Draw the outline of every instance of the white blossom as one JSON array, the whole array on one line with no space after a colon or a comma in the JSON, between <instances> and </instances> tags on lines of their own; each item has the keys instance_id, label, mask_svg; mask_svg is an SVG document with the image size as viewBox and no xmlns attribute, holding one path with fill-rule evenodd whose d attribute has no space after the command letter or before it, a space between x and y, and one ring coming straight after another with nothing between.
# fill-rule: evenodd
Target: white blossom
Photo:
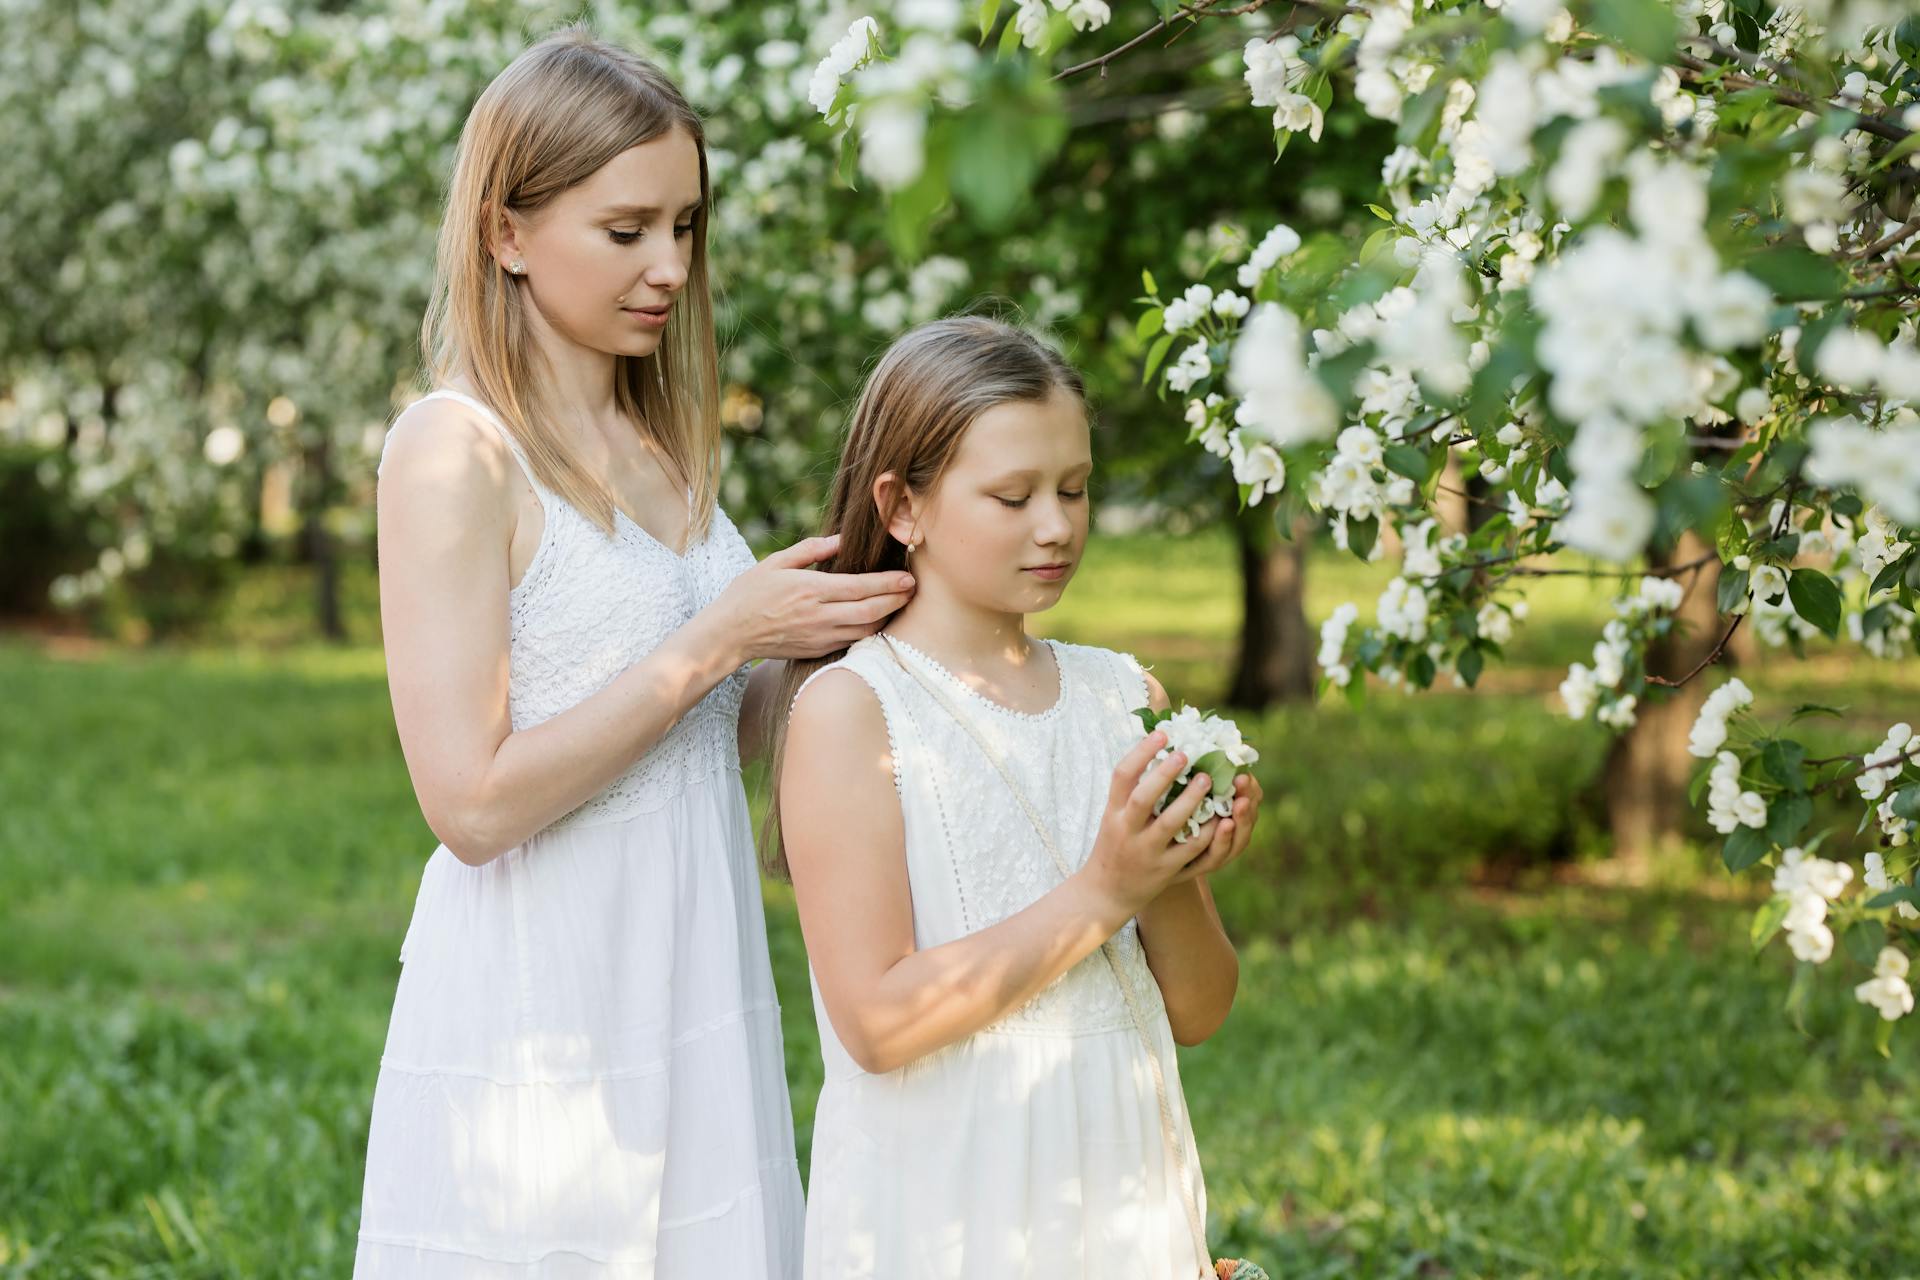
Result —
<instances>
[{"instance_id":1,"label":"white blossom","mask_svg":"<svg viewBox=\"0 0 1920 1280\"><path fill-rule=\"evenodd\" d=\"M1698 758L1713 758L1727 738L1726 720L1736 711L1752 703L1753 695L1743 681L1736 676L1712 692L1705 701L1690 731L1688 751ZM1723 760L1727 753L1720 753Z\"/></svg>"},{"instance_id":2,"label":"white blossom","mask_svg":"<svg viewBox=\"0 0 1920 1280\"><path fill-rule=\"evenodd\" d=\"M1305 364L1301 346L1301 325L1291 312L1271 302L1253 309L1229 355L1227 379L1230 388L1243 399L1235 417L1239 424L1279 447L1331 435L1339 422L1338 405Z\"/></svg>"},{"instance_id":3,"label":"white blossom","mask_svg":"<svg viewBox=\"0 0 1920 1280\"><path fill-rule=\"evenodd\" d=\"M1241 288L1251 290L1256 288L1261 278L1282 259L1300 248L1302 239L1293 229L1283 224L1276 224L1263 238L1237 272L1237 281Z\"/></svg>"},{"instance_id":4,"label":"white blossom","mask_svg":"<svg viewBox=\"0 0 1920 1280\"><path fill-rule=\"evenodd\" d=\"M822 116L828 115L843 80L870 60L872 42L878 39L878 23L870 16L863 16L854 21L843 36L832 45L828 54L816 67L808 87L808 100Z\"/></svg>"},{"instance_id":5,"label":"white blossom","mask_svg":"<svg viewBox=\"0 0 1920 1280\"><path fill-rule=\"evenodd\" d=\"M1907 981L1909 966L1907 957L1895 947L1884 947L1877 956L1873 978L1855 986L1856 999L1875 1008L1883 1019L1894 1022L1914 1009L1914 995Z\"/></svg>"}]
</instances>

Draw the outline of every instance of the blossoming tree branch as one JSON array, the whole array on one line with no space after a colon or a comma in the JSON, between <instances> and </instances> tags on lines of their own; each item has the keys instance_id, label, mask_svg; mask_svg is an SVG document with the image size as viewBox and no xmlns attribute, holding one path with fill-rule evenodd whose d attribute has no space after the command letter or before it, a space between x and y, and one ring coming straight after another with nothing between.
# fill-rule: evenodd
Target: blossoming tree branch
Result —
<instances>
[{"instance_id":1,"label":"blossoming tree branch","mask_svg":"<svg viewBox=\"0 0 1920 1280\"><path fill-rule=\"evenodd\" d=\"M1360 243L1274 225L1191 281L1161 285L1146 262L1133 329L1145 378L1178 403L1192 445L1228 462L1245 503L1323 514L1338 545L1367 560L1396 545L1402 564L1371 612L1342 604L1321 629L1322 684L1361 699L1365 672L1401 688L1474 683L1524 622L1523 579L1573 572L1618 583L1615 616L1559 688L1567 713L1624 731L1663 706L1698 707L1685 745L1728 868L1771 872L1773 893L1752 924L1757 945L1782 937L1800 966L1795 987L1838 955L1871 972L1854 989L1887 1034L1914 1006L1906 971L1920 905L1913 837L1920 811L1920 737L1903 721L1850 752L1814 758L1794 733L1817 706L1763 721L1742 681L1718 677L1737 630L1797 653L1818 634L1884 658L1916 652L1914 591L1920 587L1920 210L1920 24L1892 0L1624 0L1568 5L1556 0L1139 3L1118 15L1097 0L985 0L965 25L953 5L922 0L852 24L816 68L809 97L842 139L846 179L879 188L905 250L952 205L968 217L998 217L1059 142L1063 88L1229 29L1237 57L1186 63L1193 83L1237 81L1244 109L1270 111L1278 148L1319 143L1331 115L1356 112L1394 134L1380 171L1375 225ZM1444 532L1438 504L1469 470L1493 513L1468 531ZM1709 605L1687 662L1665 669L1686 603ZM1813 830L1814 796L1851 796L1858 826Z\"/></svg>"}]
</instances>

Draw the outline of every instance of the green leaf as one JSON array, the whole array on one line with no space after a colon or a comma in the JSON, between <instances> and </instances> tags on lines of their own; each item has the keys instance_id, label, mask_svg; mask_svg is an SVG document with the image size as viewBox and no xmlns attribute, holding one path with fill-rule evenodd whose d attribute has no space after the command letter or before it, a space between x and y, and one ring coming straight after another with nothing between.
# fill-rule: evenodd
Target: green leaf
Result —
<instances>
[{"instance_id":1,"label":"green leaf","mask_svg":"<svg viewBox=\"0 0 1920 1280\"><path fill-rule=\"evenodd\" d=\"M1164 319L1164 308L1155 307L1142 315L1136 327L1136 340L1141 341L1160 332Z\"/></svg>"},{"instance_id":2,"label":"green leaf","mask_svg":"<svg viewBox=\"0 0 1920 1280\"><path fill-rule=\"evenodd\" d=\"M984 43L990 33L1001 4L1001 0L981 0L977 13L981 44Z\"/></svg>"},{"instance_id":3,"label":"green leaf","mask_svg":"<svg viewBox=\"0 0 1920 1280\"><path fill-rule=\"evenodd\" d=\"M1153 276L1149 270L1143 269L1142 274L1144 289L1147 294L1157 296L1158 292L1157 285Z\"/></svg>"},{"instance_id":4,"label":"green leaf","mask_svg":"<svg viewBox=\"0 0 1920 1280\"><path fill-rule=\"evenodd\" d=\"M1897 1022L1876 1016L1875 1043L1876 1052L1884 1058L1891 1058L1891 1042Z\"/></svg>"},{"instance_id":5,"label":"green leaf","mask_svg":"<svg viewBox=\"0 0 1920 1280\"><path fill-rule=\"evenodd\" d=\"M1920 786L1910 786L1895 792L1890 801L1891 812L1896 816L1909 820L1920 820Z\"/></svg>"},{"instance_id":6,"label":"green leaf","mask_svg":"<svg viewBox=\"0 0 1920 1280\"><path fill-rule=\"evenodd\" d=\"M1453 79L1443 74L1435 74L1427 86L1404 103L1396 137L1396 141L1424 152L1431 149L1437 137L1442 109Z\"/></svg>"},{"instance_id":7,"label":"green leaf","mask_svg":"<svg viewBox=\"0 0 1920 1280\"><path fill-rule=\"evenodd\" d=\"M1873 966L1886 939L1885 926L1877 921L1862 920L1845 930L1841 936L1846 952L1857 962L1868 967Z\"/></svg>"},{"instance_id":8,"label":"green leaf","mask_svg":"<svg viewBox=\"0 0 1920 1280\"><path fill-rule=\"evenodd\" d=\"M1805 758L1805 748L1797 741L1776 739L1768 742L1763 748L1761 754L1761 763L1768 775L1788 790L1796 792L1806 790L1801 768Z\"/></svg>"},{"instance_id":9,"label":"green leaf","mask_svg":"<svg viewBox=\"0 0 1920 1280\"><path fill-rule=\"evenodd\" d=\"M1428 477L1428 458L1424 451L1409 445L1395 444L1387 447L1384 452L1384 460L1388 469L1418 483L1423 483Z\"/></svg>"},{"instance_id":10,"label":"green leaf","mask_svg":"<svg viewBox=\"0 0 1920 1280\"><path fill-rule=\"evenodd\" d=\"M1541 323L1529 308L1512 311L1503 321L1489 361L1474 374L1467 412L1467 424L1477 431L1495 431L1507 417L1516 379L1529 378L1538 370L1533 350Z\"/></svg>"},{"instance_id":11,"label":"green leaf","mask_svg":"<svg viewBox=\"0 0 1920 1280\"><path fill-rule=\"evenodd\" d=\"M1750 937L1755 951L1763 948L1779 929L1789 908L1789 903L1786 897L1776 896L1771 898L1756 911L1750 927Z\"/></svg>"},{"instance_id":12,"label":"green leaf","mask_svg":"<svg viewBox=\"0 0 1920 1280\"><path fill-rule=\"evenodd\" d=\"M1803 792L1793 792L1775 798L1769 807L1765 838L1771 843L1786 846L1810 821L1812 813L1811 799Z\"/></svg>"},{"instance_id":13,"label":"green leaf","mask_svg":"<svg viewBox=\"0 0 1920 1280\"><path fill-rule=\"evenodd\" d=\"M1826 575L1815 569L1802 568L1793 570L1789 578L1788 591L1796 613L1831 638L1836 637L1841 623L1842 611L1842 597L1838 586Z\"/></svg>"},{"instance_id":14,"label":"green leaf","mask_svg":"<svg viewBox=\"0 0 1920 1280\"><path fill-rule=\"evenodd\" d=\"M947 166L941 161L937 146L929 146L926 166L916 180L892 195L887 208L887 221L889 237L899 255L910 262L918 260L925 246L927 234L934 219L948 203Z\"/></svg>"},{"instance_id":15,"label":"green leaf","mask_svg":"<svg viewBox=\"0 0 1920 1280\"><path fill-rule=\"evenodd\" d=\"M1716 607L1721 614L1730 614L1749 593L1750 571L1723 567L1718 582L1716 594Z\"/></svg>"},{"instance_id":16,"label":"green leaf","mask_svg":"<svg viewBox=\"0 0 1920 1280\"><path fill-rule=\"evenodd\" d=\"M1805 1035L1806 1030L1804 1012L1807 999L1811 991L1815 966L1807 962L1800 962L1796 966L1784 1007L1796 1030Z\"/></svg>"},{"instance_id":17,"label":"green leaf","mask_svg":"<svg viewBox=\"0 0 1920 1280\"><path fill-rule=\"evenodd\" d=\"M1017 24L1009 20L1003 27L996 51L996 58L1003 59L1010 57L1020 45L1021 37Z\"/></svg>"},{"instance_id":18,"label":"green leaf","mask_svg":"<svg viewBox=\"0 0 1920 1280\"><path fill-rule=\"evenodd\" d=\"M1886 565L1877 573L1870 586L1869 594L1877 594L1892 587L1900 581L1907 559L1903 557Z\"/></svg>"},{"instance_id":19,"label":"green leaf","mask_svg":"<svg viewBox=\"0 0 1920 1280\"><path fill-rule=\"evenodd\" d=\"M975 220L987 231L1000 229L1029 198L1034 179L1065 138L1066 122L1056 108L1055 95L1049 92L1037 96L1024 88L1001 87L995 96L956 117L949 161L953 191Z\"/></svg>"},{"instance_id":20,"label":"green leaf","mask_svg":"<svg viewBox=\"0 0 1920 1280\"><path fill-rule=\"evenodd\" d=\"M1838 296L1847 286L1847 275L1833 260L1800 246L1784 245L1767 249L1746 260L1743 268L1770 288L1781 300L1790 302L1826 300Z\"/></svg>"},{"instance_id":21,"label":"green leaf","mask_svg":"<svg viewBox=\"0 0 1920 1280\"><path fill-rule=\"evenodd\" d=\"M1155 729L1158 723L1157 713L1153 709L1143 707L1135 710L1133 714L1141 719L1145 733L1150 733Z\"/></svg>"},{"instance_id":22,"label":"green leaf","mask_svg":"<svg viewBox=\"0 0 1920 1280\"><path fill-rule=\"evenodd\" d=\"M1152 380L1173 341L1173 334L1162 334L1148 350L1142 381L1143 386Z\"/></svg>"},{"instance_id":23,"label":"green leaf","mask_svg":"<svg viewBox=\"0 0 1920 1280\"><path fill-rule=\"evenodd\" d=\"M1470 688L1475 685L1484 665L1484 655L1477 646L1470 646L1463 650L1456 661L1456 668L1461 677Z\"/></svg>"},{"instance_id":24,"label":"green leaf","mask_svg":"<svg viewBox=\"0 0 1920 1280\"><path fill-rule=\"evenodd\" d=\"M1217 799L1231 794L1234 785L1235 769L1223 752L1213 751L1205 754L1191 763L1190 774L1205 773L1209 776L1212 796Z\"/></svg>"},{"instance_id":25,"label":"green leaf","mask_svg":"<svg viewBox=\"0 0 1920 1280\"><path fill-rule=\"evenodd\" d=\"M1883 170L1920 150L1920 132L1914 132L1895 144L1873 165L1871 171L1876 172Z\"/></svg>"},{"instance_id":26,"label":"green leaf","mask_svg":"<svg viewBox=\"0 0 1920 1280\"><path fill-rule=\"evenodd\" d=\"M1894 907L1902 901L1920 907L1920 885L1909 884L1895 887L1868 899L1864 905L1869 909L1879 910Z\"/></svg>"},{"instance_id":27,"label":"green leaf","mask_svg":"<svg viewBox=\"0 0 1920 1280\"><path fill-rule=\"evenodd\" d=\"M1388 210L1377 204L1369 203L1364 206L1376 216L1391 225L1396 222L1394 215Z\"/></svg>"},{"instance_id":28,"label":"green leaf","mask_svg":"<svg viewBox=\"0 0 1920 1280\"><path fill-rule=\"evenodd\" d=\"M1349 520L1347 527L1349 547L1355 556L1363 562L1367 560L1377 539L1379 528L1378 517L1370 517L1364 520Z\"/></svg>"},{"instance_id":29,"label":"green leaf","mask_svg":"<svg viewBox=\"0 0 1920 1280\"><path fill-rule=\"evenodd\" d=\"M1662 0L1597 0L1584 15L1595 31L1655 64L1664 63L1672 55L1679 32L1678 22L1670 6Z\"/></svg>"},{"instance_id":30,"label":"green leaf","mask_svg":"<svg viewBox=\"0 0 1920 1280\"><path fill-rule=\"evenodd\" d=\"M1730 836L1723 847L1723 860L1729 871L1738 873L1754 865L1769 851L1770 843L1759 830L1742 825Z\"/></svg>"}]
</instances>

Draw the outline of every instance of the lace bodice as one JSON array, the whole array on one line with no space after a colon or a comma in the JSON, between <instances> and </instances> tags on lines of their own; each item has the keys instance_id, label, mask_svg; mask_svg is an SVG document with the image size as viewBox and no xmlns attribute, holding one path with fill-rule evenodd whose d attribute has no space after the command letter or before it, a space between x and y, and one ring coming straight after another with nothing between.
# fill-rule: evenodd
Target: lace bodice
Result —
<instances>
[{"instance_id":1,"label":"lace bodice","mask_svg":"<svg viewBox=\"0 0 1920 1280\"><path fill-rule=\"evenodd\" d=\"M498 430L526 474L544 512L540 544L509 598L510 713L516 732L553 717L594 694L713 602L734 578L756 561L726 512L716 507L706 537L679 556L620 512L611 538L570 504L540 485L517 443L487 405L461 393L441 389L422 399L453 398L477 410ZM552 826L575 826L612 821L658 809L692 783L722 769L738 770L737 719L747 680L744 666L720 682L625 774Z\"/></svg>"},{"instance_id":2,"label":"lace bodice","mask_svg":"<svg viewBox=\"0 0 1920 1280\"><path fill-rule=\"evenodd\" d=\"M898 663L881 637L867 637L826 670L848 668L873 688L885 715L904 824L916 943L923 950L991 926L1029 906L1060 883L1059 873L1003 779L962 725ZM1103 815L1112 769L1142 734L1132 711L1147 704L1144 675L1131 655L1050 640L1060 675L1060 694L1051 708L1034 715L1010 710L983 697L926 654L895 639L902 660L916 663L996 747L1051 830L1063 857L1077 867L1089 856ZM1070 1035L1132 1027L1132 1021L1105 959L1094 953L987 1032ZM1162 1007L1133 921L1117 935L1117 949L1134 989L1147 999L1150 1013Z\"/></svg>"}]
</instances>

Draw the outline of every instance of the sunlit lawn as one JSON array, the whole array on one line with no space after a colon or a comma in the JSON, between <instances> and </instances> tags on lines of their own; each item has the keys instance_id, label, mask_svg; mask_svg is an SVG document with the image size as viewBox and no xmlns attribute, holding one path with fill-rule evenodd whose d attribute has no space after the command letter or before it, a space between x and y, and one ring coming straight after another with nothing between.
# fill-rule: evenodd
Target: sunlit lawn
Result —
<instances>
[{"instance_id":1,"label":"sunlit lawn","mask_svg":"<svg viewBox=\"0 0 1920 1280\"><path fill-rule=\"evenodd\" d=\"M1755 959L1745 938L1753 888L1700 861L1670 868L1657 889L1610 888L1575 860L1605 852L1590 789L1606 740L1554 711L1558 667L1590 646L1605 599L1566 579L1536 583L1530 629L1496 691L1287 709L1257 721L1272 802L1262 847L1219 886L1245 960L1240 1001L1224 1032L1182 1059L1208 1173L1216 1249L1251 1255L1279 1276L1869 1276L1915 1274L1916 1045L1899 1036L1891 1063L1872 1054L1870 1024L1836 975L1814 989L1803 1034L1781 1012L1790 968L1777 946ZM152 654L0 644L0 1276L342 1277L351 1259L368 1106L411 897L431 839L413 806L395 742L362 572L350 578L357 645L332 651L297 643L305 600L288 575L250 578L210 648ZM1182 695L1217 697L1235 623L1231 553L1219 540L1102 540L1048 631L1137 651ZM1775 709L1809 697L1851 707L1846 728L1920 717L1920 667L1817 655L1803 667L1771 662L1746 675ZM819 1076L804 966L789 893L773 885L768 898L803 1155ZM1368 613L1384 569L1316 561L1310 610L1316 619L1351 594Z\"/></svg>"}]
</instances>

